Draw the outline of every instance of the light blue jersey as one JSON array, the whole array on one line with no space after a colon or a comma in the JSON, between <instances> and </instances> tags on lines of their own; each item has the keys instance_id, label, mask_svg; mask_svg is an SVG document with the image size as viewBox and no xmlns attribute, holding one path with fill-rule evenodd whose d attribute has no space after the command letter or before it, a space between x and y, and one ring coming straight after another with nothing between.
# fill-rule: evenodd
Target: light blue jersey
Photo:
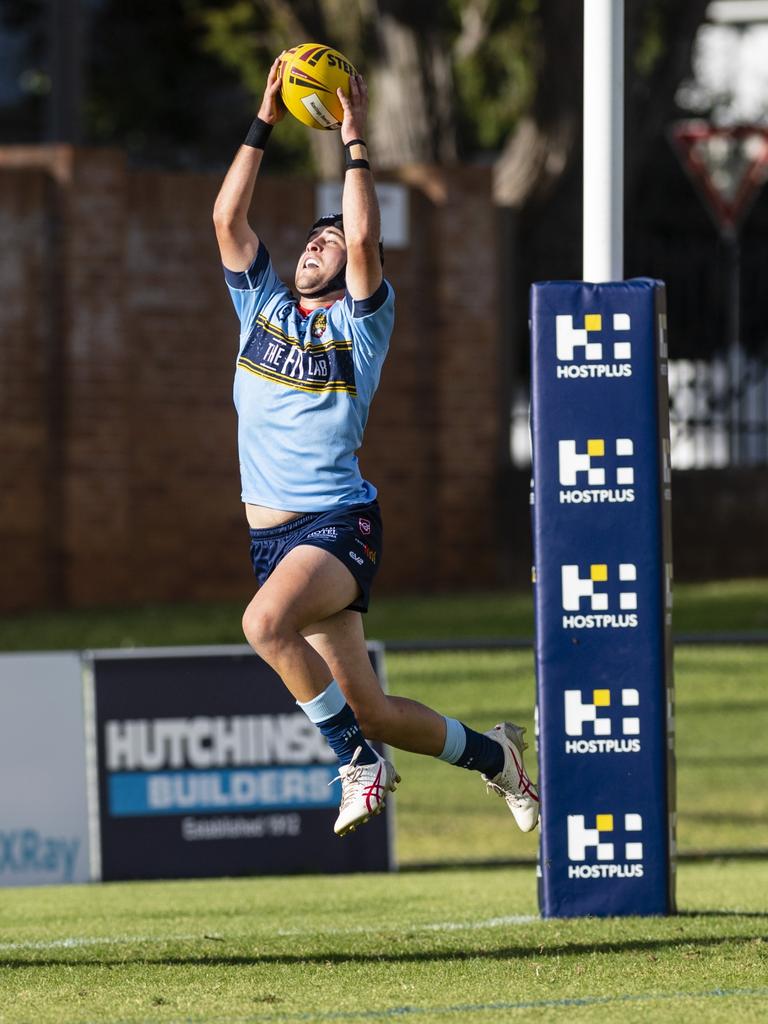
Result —
<instances>
[{"instance_id":1,"label":"light blue jersey","mask_svg":"<svg viewBox=\"0 0 768 1024\"><path fill-rule=\"evenodd\" d=\"M225 278L242 327L234 386L234 400L239 415L238 438L243 501L283 510L313 512L373 501L377 489L360 475L356 453L361 446L371 401L377 387L394 322L394 291L385 281L373 296L359 303L348 297L303 317L288 287L277 277L266 249L261 243L251 268L239 273L225 268Z\"/></svg>"}]
</instances>

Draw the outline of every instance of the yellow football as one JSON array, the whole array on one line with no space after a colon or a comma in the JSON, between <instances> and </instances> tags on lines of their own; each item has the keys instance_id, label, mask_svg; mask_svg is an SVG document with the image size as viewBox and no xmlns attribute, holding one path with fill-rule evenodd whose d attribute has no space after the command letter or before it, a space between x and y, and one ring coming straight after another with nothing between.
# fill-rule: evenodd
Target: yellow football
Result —
<instances>
[{"instance_id":1,"label":"yellow football","mask_svg":"<svg viewBox=\"0 0 768 1024\"><path fill-rule=\"evenodd\" d=\"M294 47L284 54L281 63L281 95L287 109L301 122L310 127L323 130L334 130L340 127L343 117L343 109L336 93L337 88L341 88L345 94L349 96L349 77L356 72L354 67L343 54L327 46L315 43L305 43Z\"/></svg>"}]
</instances>

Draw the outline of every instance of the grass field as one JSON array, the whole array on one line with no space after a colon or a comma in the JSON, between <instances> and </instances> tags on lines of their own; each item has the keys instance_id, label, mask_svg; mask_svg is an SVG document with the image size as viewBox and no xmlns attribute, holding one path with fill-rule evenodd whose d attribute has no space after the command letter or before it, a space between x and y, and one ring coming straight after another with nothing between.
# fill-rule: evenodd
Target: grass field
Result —
<instances>
[{"instance_id":1,"label":"grass field","mask_svg":"<svg viewBox=\"0 0 768 1024\"><path fill-rule=\"evenodd\" d=\"M682 854L709 850L710 859L680 863L677 917L539 921L537 914L534 868L528 864L488 867L488 861L533 858L537 838L518 833L501 801L486 795L476 775L413 755L396 755L403 782L396 799L398 874L116 884L2 891L0 899L0 1024L86 1024L90 1022L267 1022L464 1021L613 1022L620 1014L623 1024L768 1020L768 858L758 856L768 850L768 651L759 647L681 647L676 652L679 843ZM507 716L532 729L533 661L530 650L388 654L389 689L427 702L482 729ZM143 643L230 642L239 640L235 612L218 605L218 616L175 609L22 617L0 627L0 647L112 646L128 639ZM530 630L528 599L500 596L385 604L372 632L388 638L527 634ZM678 631L766 629L768 585L755 581L683 592L678 603ZM726 856L735 847L754 852L752 859Z\"/></svg>"},{"instance_id":2,"label":"grass field","mask_svg":"<svg viewBox=\"0 0 768 1024\"><path fill-rule=\"evenodd\" d=\"M768 719L768 649L761 647L685 648L676 653L678 797L679 847L681 851L745 849L768 851L768 745L765 738ZM450 808L445 809L441 791L446 769L442 763L399 752L396 761L404 780L398 799L398 854L401 863L487 858L532 856L536 850L530 836L498 829L501 801L482 793L482 783L471 772L459 773L450 791ZM507 716L533 731L532 708L534 692L532 653L525 651L393 654L386 657L391 691L417 698L461 718L480 730ZM533 749L525 757L535 777ZM483 837L468 848L466 837Z\"/></svg>"},{"instance_id":3,"label":"grass field","mask_svg":"<svg viewBox=\"0 0 768 1024\"><path fill-rule=\"evenodd\" d=\"M529 1019L550 1022L624 1022L737 1021L757 1024L768 1019L767 862L686 864L679 873L682 914L674 918L540 921L536 916L533 868L512 868L344 877L121 884L5 892L0 923L0 1020L40 1024L97 1021L283 1022L340 1021L496 1022Z\"/></svg>"},{"instance_id":4,"label":"grass field","mask_svg":"<svg viewBox=\"0 0 768 1024\"><path fill-rule=\"evenodd\" d=\"M240 623L246 595L242 601L181 605L158 605L128 608L106 608L27 613L0 618L0 651L137 646L244 643ZM533 607L530 593L496 592L388 598L376 597L365 625L369 637L385 640L454 639L472 637L533 637ZM675 584L674 631L678 633L768 632L768 580L757 579L701 584Z\"/></svg>"}]
</instances>

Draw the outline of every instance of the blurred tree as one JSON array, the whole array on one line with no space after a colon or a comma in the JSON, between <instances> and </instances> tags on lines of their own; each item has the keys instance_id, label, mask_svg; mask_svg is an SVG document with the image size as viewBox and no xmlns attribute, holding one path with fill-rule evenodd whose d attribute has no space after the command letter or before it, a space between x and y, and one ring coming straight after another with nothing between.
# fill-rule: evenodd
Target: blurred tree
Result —
<instances>
[{"instance_id":1,"label":"blurred tree","mask_svg":"<svg viewBox=\"0 0 768 1024\"><path fill-rule=\"evenodd\" d=\"M199 34L201 48L209 59L220 63L244 88L248 95L248 111L253 117L260 101L269 69L275 57L284 49L304 39L324 38L325 24L318 3L299 0L289 3L278 0L265 0L257 5L247 0L182 0L187 16ZM322 173L332 159L338 161L338 142L321 132L310 132L293 118L287 116L270 143L270 166L300 172L314 170Z\"/></svg>"},{"instance_id":2,"label":"blurred tree","mask_svg":"<svg viewBox=\"0 0 768 1024\"><path fill-rule=\"evenodd\" d=\"M365 73L371 88L370 142L378 167L412 164L448 164L458 159L494 159L496 201L518 208L534 198L548 194L569 167L577 151L581 128L582 32L583 5L572 0L316 0L267 0L256 6L245 0L187 0L206 30L205 47L234 70L255 96L260 93L272 55L300 41L321 40L342 49ZM674 116L676 87L689 71L695 31L703 19L708 0L639 0L627 5L628 105L635 141L629 152L629 182L634 180L650 139ZM312 149L314 165L323 177L339 172L339 153L333 137L321 132L302 133ZM280 131L297 133L296 124Z\"/></svg>"},{"instance_id":3,"label":"blurred tree","mask_svg":"<svg viewBox=\"0 0 768 1024\"><path fill-rule=\"evenodd\" d=\"M266 0L257 7L244 0L231 0L224 4L201 0L187 0L206 33L205 48L237 73L256 99L261 93L270 63L282 49L317 39L344 51L367 77L371 92L370 143L378 165L385 167L413 163L450 163L456 156L456 120L453 92L450 36L456 32L456 18L451 8L438 0L423 0L418 4L393 0ZM337 139L330 133L304 131L288 118L278 137L299 131L310 147L316 171L324 178L339 174L341 157Z\"/></svg>"},{"instance_id":4,"label":"blurred tree","mask_svg":"<svg viewBox=\"0 0 768 1024\"><path fill-rule=\"evenodd\" d=\"M458 159L496 161L496 200L516 208L549 193L573 162L580 136L582 3L562 0L259 0L73 0L87 13L89 49L85 114L85 141L125 146L136 161L174 165L225 165L261 95L268 67L277 52L300 41L323 40L347 53L366 75L371 89L370 142L378 167L449 164ZM647 143L673 115L676 87L688 71L695 30L703 18L708 0L635 0L627 5L629 91L628 186L631 191L648 148ZM45 62L48 0L3 0L0 22L9 40L23 39L27 54L24 78L28 92L16 102L17 114L38 111L51 80ZM288 117L271 144L271 167L333 175L339 171L339 145L334 133L310 132ZM27 122L14 114L16 126Z\"/></svg>"},{"instance_id":5,"label":"blurred tree","mask_svg":"<svg viewBox=\"0 0 768 1024\"><path fill-rule=\"evenodd\" d=\"M457 116L452 57L452 47L459 25L451 5L434 0L417 4L406 0L368 0L365 4L366 26L372 45L368 54L370 87L372 95L370 141L377 164L383 168L416 163L451 163L457 159Z\"/></svg>"},{"instance_id":6,"label":"blurred tree","mask_svg":"<svg viewBox=\"0 0 768 1024\"><path fill-rule=\"evenodd\" d=\"M583 5L566 0L544 0L529 5L528 39L530 44L528 73L529 99L497 161L495 187L497 202L519 208L530 199L546 196L558 182L576 155L581 134L582 90ZM689 74L696 30L704 19L709 0L640 0L626 5L627 189L628 196L634 190L652 139L657 138L676 113L676 93L681 82Z\"/></svg>"},{"instance_id":7,"label":"blurred tree","mask_svg":"<svg viewBox=\"0 0 768 1024\"><path fill-rule=\"evenodd\" d=\"M538 0L449 0L422 0L418 3L399 0L267 0L256 7L245 0L212 3L208 0L187 0L206 32L205 48L238 74L255 98L260 94L269 65L275 54L301 41L321 40L345 52L367 77L371 92L370 145L379 168L416 164L448 164L463 156L473 156L478 149L494 150L515 121L530 91L529 61L525 53L528 28ZM300 130L311 148L315 169L323 176L338 174L340 157L334 136ZM296 124L281 126L281 135L297 130Z\"/></svg>"},{"instance_id":8,"label":"blurred tree","mask_svg":"<svg viewBox=\"0 0 768 1024\"><path fill-rule=\"evenodd\" d=\"M247 121L250 99L241 78L204 50L204 30L190 11L187 0L96 0L91 17L85 113L87 137L91 143L120 145L138 162L174 166L196 166L228 162Z\"/></svg>"},{"instance_id":9,"label":"blurred tree","mask_svg":"<svg viewBox=\"0 0 768 1024\"><path fill-rule=\"evenodd\" d=\"M654 141L662 137L671 121L682 114L677 101L679 86L692 74L692 57L697 31L704 20L709 0L647 0L643 4L629 5L627 32L631 56L627 118L632 130L628 132L626 193L630 198L637 190Z\"/></svg>"},{"instance_id":10,"label":"blurred tree","mask_svg":"<svg viewBox=\"0 0 768 1024\"><path fill-rule=\"evenodd\" d=\"M46 0L4 0L0 8L0 139L24 143L37 141L43 136L46 110L51 86L50 77L46 69Z\"/></svg>"},{"instance_id":11,"label":"blurred tree","mask_svg":"<svg viewBox=\"0 0 768 1024\"><path fill-rule=\"evenodd\" d=\"M581 187L583 4L564 0L540 0L531 4L527 26L527 93L525 104L506 139L499 139L499 154L494 166L494 190L497 203L506 209L498 221L504 234L500 250L505 263L500 272L506 284L508 309L519 311L505 319L512 371L523 380L527 377L529 347L525 328L530 280L580 278L582 271ZM680 176L663 133L667 124L680 114L676 104L677 87L689 74L697 26L703 21L709 0L635 0L626 4L625 187L627 267L637 258L637 242L647 245L647 223L662 204L678 202L680 193L669 187L667 172ZM653 272L656 261L640 260L639 273Z\"/></svg>"}]
</instances>

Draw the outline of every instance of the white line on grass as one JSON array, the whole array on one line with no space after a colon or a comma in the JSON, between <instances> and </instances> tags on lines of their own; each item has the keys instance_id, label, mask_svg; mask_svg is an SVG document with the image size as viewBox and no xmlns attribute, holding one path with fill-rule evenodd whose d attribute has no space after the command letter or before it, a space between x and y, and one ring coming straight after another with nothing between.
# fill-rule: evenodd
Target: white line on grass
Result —
<instances>
[{"instance_id":1,"label":"white line on grass","mask_svg":"<svg viewBox=\"0 0 768 1024\"><path fill-rule=\"evenodd\" d=\"M26 950L46 950L79 948L91 946L132 944L137 943L161 943L177 941L187 941L198 940L205 937L200 935L144 936L139 935L135 936L123 935L104 937L70 937L61 939L45 941L27 941L0 943L0 952L8 952Z\"/></svg>"},{"instance_id":2,"label":"white line on grass","mask_svg":"<svg viewBox=\"0 0 768 1024\"><path fill-rule=\"evenodd\" d=\"M303 1012L248 1016L220 1017L208 1015L204 1018L182 1018L173 1020L168 1024L196 1024L202 1020L227 1024L254 1024L277 1021L292 1022L372 1021L426 1015L462 1015L470 1013L495 1013L507 1011L570 1007L595 1006L617 1004L720 998L768 998L768 988L745 988L725 989L718 988L710 990L627 994L612 996L593 996L513 1002L497 1002L485 1004L464 1004L425 1006L402 1006L376 1010L344 1011L320 1013L312 1012Z\"/></svg>"},{"instance_id":3,"label":"white line on grass","mask_svg":"<svg viewBox=\"0 0 768 1024\"><path fill-rule=\"evenodd\" d=\"M532 915L511 915L492 918L486 920L463 922L446 922L416 926L410 930L454 931L461 930L473 930L502 927L510 925L537 923L543 923L540 917Z\"/></svg>"},{"instance_id":4,"label":"white line on grass","mask_svg":"<svg viewBox=\"0 0 768 1024\"><path fill-rule=\"evenodd\" d=\"M402 922L396 922L389 926L374 926L370 925L341 928L333 927L313 930L301 929L281 929L274 933L281 937L297 937L306 935L335 936L369 933L373 931L395 930L400 934L422 931L458 931L488 929L520 924L543 923L539 917L530 915L513 915L477 921L456 921L416 924L407 925Z\"/></svg>"},{"instance_id":5,"label":"white line on grass","mask_svg":"<svg viewBox=\"0 0 768 1024\"><path fill-rule=\"evenodd\" d=\"M0 953L27 950L37 950L74 949L94 946L210 940L239 941L253 939L255 935L188 935L133 936L129 935L102 937L71 937L47 941L39 940L0 943ZM424 923L404 928L402 923L393 923L391 927L399 933L425 931L445 932L494 928L520 924L541 923L541 918L527 915L516 915L477 921ZM344 928L330 928L314 930L300 929L279 929L270 933L278 937L322 936L338 936L370 933L370 925Z\"/></svg>"}]
</instances>

